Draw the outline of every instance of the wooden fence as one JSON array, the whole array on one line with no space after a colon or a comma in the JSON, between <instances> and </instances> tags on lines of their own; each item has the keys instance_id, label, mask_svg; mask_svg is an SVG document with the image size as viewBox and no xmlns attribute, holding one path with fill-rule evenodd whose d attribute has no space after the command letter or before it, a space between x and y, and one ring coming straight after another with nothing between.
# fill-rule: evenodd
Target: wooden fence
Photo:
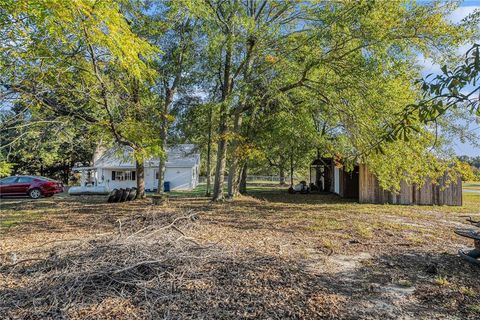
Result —
<instances>
[{"instance_id":1,"label":"wooden fence","mask_svg":"<svg viewBox=\"0 0 480 320\"><path fill-rule=\"evenodd\" d=\"M462 206L462 182L460 176L455 183L449 183L447 186L446 178L444 177L435 182L427 178L423 186L419 187L402 182L399 193L393 193L380 188L378 180L368 169L365 165L360 165L359 198L359 203L373 203L382 204L386 203L395 204L441 205Z\"/></svg>"}]
</instances>

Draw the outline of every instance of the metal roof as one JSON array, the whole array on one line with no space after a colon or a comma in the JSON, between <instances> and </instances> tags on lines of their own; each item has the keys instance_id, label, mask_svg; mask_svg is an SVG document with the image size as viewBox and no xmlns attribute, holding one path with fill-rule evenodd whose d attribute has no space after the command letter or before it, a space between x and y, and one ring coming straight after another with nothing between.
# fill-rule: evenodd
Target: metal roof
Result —
<instances>
[{"instance_id":1,"label":"metal roof","mask_svg":"<svg viewBox=\"0 0 480 320\"><path fill-rule=\"evenodd\" d=\"M93 165L94 168L105 168L124 169L135 168L135 162L133 158L133 149L125 146L121 147L116 146L105 151ZM166 167L192 167L200 163L200 155L195 145L191 144L182 144L175 146L167 148L167 158ZM159 164L159 157L153 157L155 158L145 159L144 162L145 167L157 167Z\"/></svg>"}]
</instances>

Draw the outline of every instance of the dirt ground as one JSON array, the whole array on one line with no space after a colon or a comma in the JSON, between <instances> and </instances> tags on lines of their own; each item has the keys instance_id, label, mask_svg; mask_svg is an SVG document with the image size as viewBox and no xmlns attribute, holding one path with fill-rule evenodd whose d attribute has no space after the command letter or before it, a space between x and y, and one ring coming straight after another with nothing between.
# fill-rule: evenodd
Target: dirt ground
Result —
<instances>
[{"instance_id":1,"label":"dirt ground","mask_svg":"<svg viewBox=\"0 0 480 320\"><path fill-rule=\"evenodd\" d=\"M107 205L102 198L61 196L34 201L26 199L2 199L0 205L0 317L8 319L221 319L460 319L480 319L480 269L461 260L457 255L458 248L473 246L473 242L456 236L452 231L458 227L468 227L463 216L468 215L480 219L480 194L465 194L464 207L403 206L359 204L328 195L289 195L284 190L261 187L235 201L211 204L206 198L175 198L165 207L151 205L149 200Z\"/></svg>"}]
</instances>

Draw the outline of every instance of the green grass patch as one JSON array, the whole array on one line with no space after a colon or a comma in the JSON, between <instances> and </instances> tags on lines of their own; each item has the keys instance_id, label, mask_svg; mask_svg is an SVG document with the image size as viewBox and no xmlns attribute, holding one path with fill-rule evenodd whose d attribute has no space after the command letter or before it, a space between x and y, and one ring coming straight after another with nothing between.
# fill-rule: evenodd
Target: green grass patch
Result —
<instances>
[{"instance_id":1,"label":"green grass patch","mask_svg":"<svg viewBox=\"0 0 480 320\"><path fill-rule=\"evenodd\" d=\"M467 181L469 182L464 182L462 185L464 189L476 190L480 190L480 181Z\"/></svg>"},{"instance_id":2,"label":"green grass patch","mask_svg":"<svg viewBox=\"0 0 480 320\"><path fill-rule=\"evenodd\" d=\"M278 183L260 182L248 182L247 192L255 194L260 193L268 193L266 194L275 193L279 194L279 190L283 190L287 191L288 187L279 187ZM198 197L206 197L206 183L202 183L192 190L173 190L167 193L171 197L183 198ZM227 190L227 184L225 181L224 188L224 192L228 191ZM213 190L213 183L212 183L210 191L212 194Z\"/></svg>"},{"instance_id":3,"label":"green grass patch","mask_svg":"<svg viewBox=\"0 0 480 320\"><path fill-rule=\"evenodd\" d=\"M479 304L475 304L468 306L468 309L472 312L478 314L480 314L480 302Z\"/></svg>"},{"instance_id":4,"label":"green grass patch","mask_svg":"<svg viewBox=\"0 0 480 320\"><path fill-rule=\"evenodd\" d=\"M206 193L206 184L202 183L203 184L200 184L195 188L191 190L170 190L172 191L166 193L168 196L178 198L182 198L201 197L205 197ZM155 193L152 192L148 192L146 197L151 196ZM212 188L213 190L213 186L212 184Z\"/></svg>"},{"instance_id":5,"label":"green grass patch","mask_svg":"<svg viewBox=\"0 0 480 320\"><path fill-rule=\"evenodd\" d=\"M41 212L37 210L24 210L18 211L8 210L0 213L0 230L7 230L12 227L20 224L36 220L42 216Z\"/></svg>"}]
</instances>

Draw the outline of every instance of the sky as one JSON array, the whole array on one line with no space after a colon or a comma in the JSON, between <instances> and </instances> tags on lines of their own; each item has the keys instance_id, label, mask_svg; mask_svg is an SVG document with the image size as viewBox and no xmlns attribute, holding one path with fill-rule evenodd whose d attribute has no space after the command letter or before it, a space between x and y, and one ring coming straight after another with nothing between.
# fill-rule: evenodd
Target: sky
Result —
<instances>
[{"instance_id":1,"label":"sky","mask_svg":"<svg viewBox=\"0 0 480 320\"><path fill-rule=\"evenodd\" d=\"M458 22L469 14L480 8L480 0L465 0L451 15L449 18L454 22ZM469 143L462 143L459 139L456 141L452 141L453 147L457 155L480 156L480 148L474 146ZM424 59L420 57L419 62L423 65L423 69L422 73L424 77L425 75L432 74L441 73L440 66L432 63L432 61ZM480 135L480 124L475 122L473 116L469 130L476 132ZM467 44L459 48L459 52L463 54L471 47L471 44ZM418 1L421 2L427 2L425 1Z\"/></svg>"}]
</instances>

